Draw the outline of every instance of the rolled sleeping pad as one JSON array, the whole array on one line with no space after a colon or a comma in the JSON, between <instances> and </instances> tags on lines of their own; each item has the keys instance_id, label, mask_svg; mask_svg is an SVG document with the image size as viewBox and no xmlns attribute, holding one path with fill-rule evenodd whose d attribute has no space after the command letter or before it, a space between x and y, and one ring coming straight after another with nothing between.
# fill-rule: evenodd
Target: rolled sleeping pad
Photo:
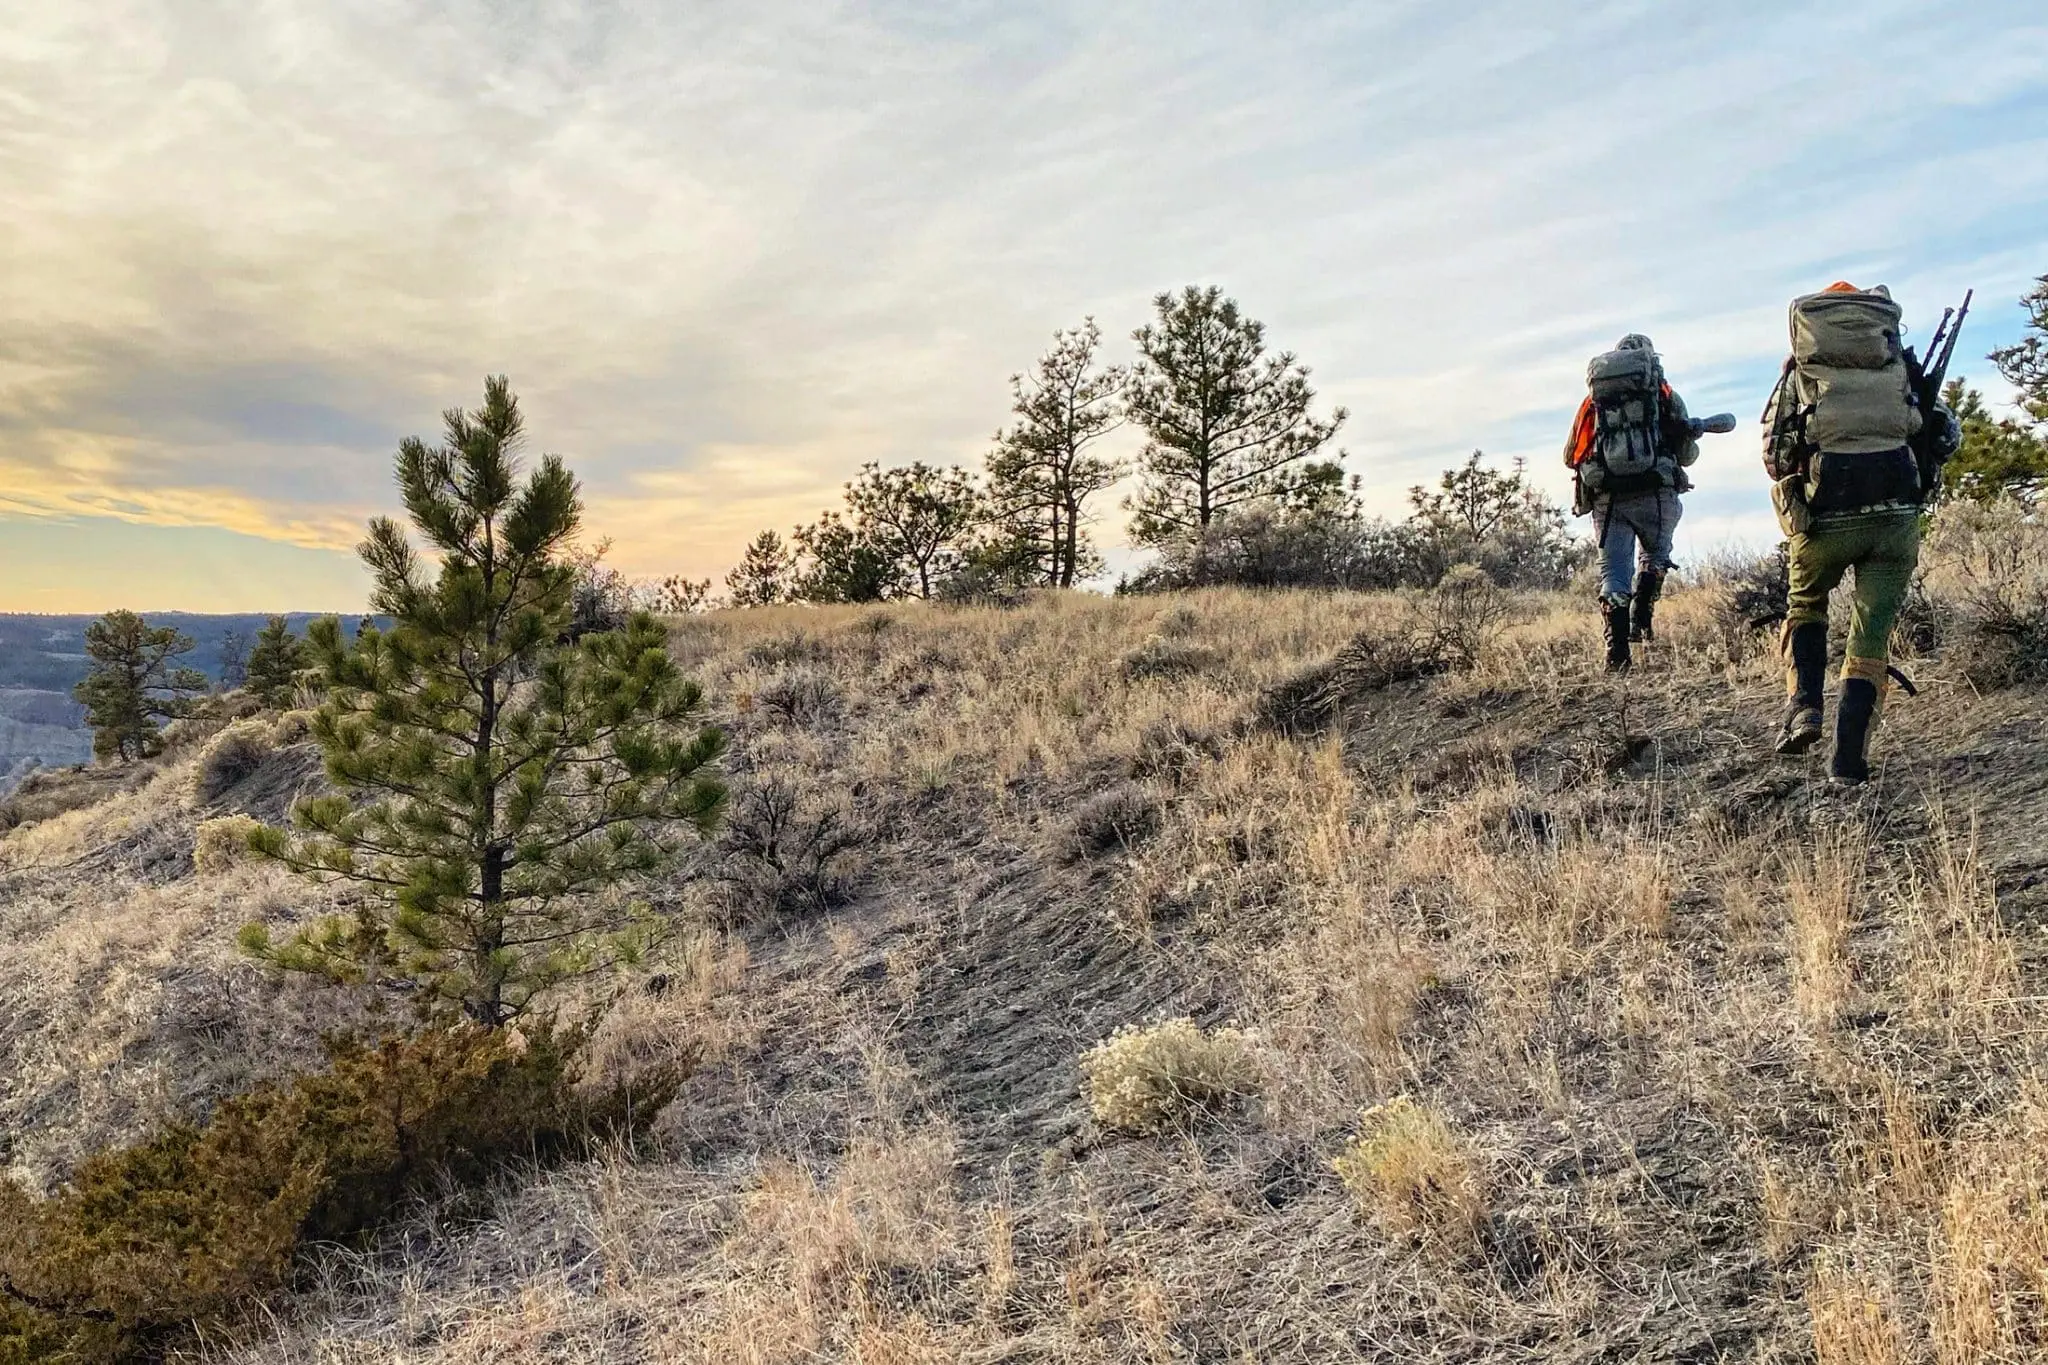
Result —
<instances>
[{"instance_id":1,"label":"rolled sleeping pad","mask_svg":"<svg viewBox=\"0 0 2048 1365\"><path fill-rule=\"evenodd\" d=\"M1735 431L1737 424L1737 419L1733 413L1723 413L1704 418L1693 418L1689 419L1691 429L1695 437L1706 434L1725 434Z\"/></svg>"}]
</instances>

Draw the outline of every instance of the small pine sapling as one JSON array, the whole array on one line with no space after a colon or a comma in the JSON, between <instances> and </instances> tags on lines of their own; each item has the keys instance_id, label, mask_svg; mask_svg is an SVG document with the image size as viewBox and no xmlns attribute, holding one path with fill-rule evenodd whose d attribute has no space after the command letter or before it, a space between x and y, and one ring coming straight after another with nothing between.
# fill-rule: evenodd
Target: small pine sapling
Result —
<instances>
[{"instance_id":1,"label":"small pine sapling","mask_svg":"<svg viewBox=\"0 0 2048 1365\"><path fill-rule=\"evenodd\" d=\"M621 628L566 642L576 576L563 554L581 519L578 486L559 458L547 455L522 483L517 457L523 422L504 378L491 379L482 409L446 413L446 442L433 448L414 437L402 446L396 469L409 516L439 555L432 578L397 523L377 518L360 552L375 576L374 611L393 622L387 631L367 623L351 646L333 619L314 623L310 643L331 692L312 723L337 793L298 802L292 832L269 827L251 835L251 848L310 876L351 881L370 893L356 916L328 920L275 943L260 923L244 928L244 949L279 966L353 980L397 977L414 983L428 1011L455 1009L488 1028L506 1025L563 982L631 960L645 949L656 922L624 892L680 855L679 837L710 831L726 799L715 769L724 734L699 722L701 690L678 672L659 622L638 612Z\"/></svg>"}]
</instances>

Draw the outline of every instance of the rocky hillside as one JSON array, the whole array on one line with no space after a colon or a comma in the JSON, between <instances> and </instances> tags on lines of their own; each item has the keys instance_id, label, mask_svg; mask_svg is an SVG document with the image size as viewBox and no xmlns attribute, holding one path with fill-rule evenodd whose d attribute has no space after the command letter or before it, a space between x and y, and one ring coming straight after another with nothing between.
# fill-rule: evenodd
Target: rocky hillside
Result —
<instances>
[{"instance_id":1,"label":"rocky hillside","mask_svg":"<svg viewBox=\"0 0 2048 1365\"><path fill-rule=\"evenodd\" d=\"M1895 699L1878 744L1882 780L1847 795L1767 748L1780 693L1774 663L1720 588L1678 594L1642 667L1619 681L1596 672L1595 619L1582 602L1457 590L1426 597L1211 594L1153 599L1040 598L1019 609L768 609L679 620L673 643L732 731L733 809L725 834L656 898L678 929L666 956L614 990L596 1047L604 1064L695 1053L698 1071L658 1124L658 1146L511 1181L489 1196L431 1208L375 1248L326 1253L263 1329L205 1352L232 1361L709 1361L2024 1361L2048 1351L2048 1128L2042 973L2048 966L2048 704L1956 646L1910 663L1921 695ZM315 1033L369 1007L340 989L279 982L232 951L240 922L300 919L320 908L305 886L265 867L192 863L199 822L237 810L272 819L319 775L311 748L285 723L262 762L203 803L194 786L205 739L74 800L52 782L37 814L0 841L0 1136L16 1179L48 1189L85 1153L316 1056ZM1181 1027L1080 1060L1106 1038L1184 1017Z\"/></svg>"}]
</instances>

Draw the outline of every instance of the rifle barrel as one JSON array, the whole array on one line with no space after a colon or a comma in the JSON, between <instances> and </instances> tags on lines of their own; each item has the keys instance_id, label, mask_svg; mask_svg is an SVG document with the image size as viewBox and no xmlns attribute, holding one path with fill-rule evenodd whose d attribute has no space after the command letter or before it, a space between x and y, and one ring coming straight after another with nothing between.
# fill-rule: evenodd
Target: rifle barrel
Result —
<instances>
[{"instance_id":1,"label":"rifle barrel","mask_svg":"<svg viewBox=\"0 0 2048 1365\"><path fill-rule=\"evenodd\" d=\"M1941 372L1945 375L1963 324L1974 296L1974 289L1966 290L1966 295L1956 315L1953 329L1949 333L1941 362Z\"/></svg>"}]
</instances>

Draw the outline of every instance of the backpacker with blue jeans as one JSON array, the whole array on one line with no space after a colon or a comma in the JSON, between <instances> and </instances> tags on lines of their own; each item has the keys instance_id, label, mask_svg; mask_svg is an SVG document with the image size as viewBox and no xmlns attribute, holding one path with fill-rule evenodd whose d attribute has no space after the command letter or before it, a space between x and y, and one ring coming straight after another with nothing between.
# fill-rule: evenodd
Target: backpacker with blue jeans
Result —
<instances>
[{"instance_id":1,"label":"backpacker with blue jeans","mask_svg":"<svg viewBox=\"0 0 2048 1365\"><path fill-rule=\"evenodd\" d=\"M1631 333L1613 350L1594 357L1588 366L1588 394L1581 405L1564 458L1575 477L1575 512L1592 515L1601 556L1603 613L1609 671L1623 671L1631 667L1630 643L1654 637L1654 608L1670 568L1673 537L1681 512L1679 496L1691 487L1684 471L1699 455L1684 403L1665 380L1660 360L1648 337Z\"/></svg>"}]
</instances>

